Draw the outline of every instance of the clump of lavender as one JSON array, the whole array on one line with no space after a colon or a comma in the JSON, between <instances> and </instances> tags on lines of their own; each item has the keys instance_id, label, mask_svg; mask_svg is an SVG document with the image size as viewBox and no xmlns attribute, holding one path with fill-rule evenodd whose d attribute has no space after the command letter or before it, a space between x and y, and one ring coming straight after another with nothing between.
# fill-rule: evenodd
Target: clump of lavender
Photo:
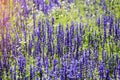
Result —
<instances>
[{"instance_id":1,"label":"clump of lavender","mask_svg":"<svg viewBox=\"0 0 120 80\"><path fill-rule=\"evenodd\" d=\"M96 79L103 80L109 80L113 79L115 80L120 79L120 65L119 56L120 48L119 50L120 44L120 32L119 21L111 12L108 7L107 1L102 0L90 2L91 1L79 1L86 7L83 7L85 12L85 16L78 16L81 22L75 22L74 19L71 23L67 20L67 16L72 18L72 14L76 16L76 14L74 14L74 10L71 11L72 7L77 9L77 1L71 0L15 0L11 0L15 5L15 7L20 6L18 13L13 14L15 11L11 11L11 7L8 9L10 18L15 15L17 17L14 24L13 21L9 26L7 22L12 20L7 19L5 13L0 21L0 26L4 26L1 31L0 44L0 80L29 80L27 79L34 80L52 80L52 79L56 80L60 79L61 80L92 80ZM63 22L59 20L59 24L56 24L59 19L62 20L61 18L66 19L67 23L65 23L66 26L62 25ZM96 12L92 11L87 7L94 5ZM98 6L102 11L101 13L97 12ZM44 13L44 17L38 16L41 11L43 15ZM55 16L49 11L55 10ZM82 17L85 17L87 24L83 21ZM61 10L65 7L65 12ZM56 9L60 9L60 11L56 12ZM82 13L81 8L79 13ZM68 11L66 7L69 7ZM72 13L70 17L69 13ZM11 2L8 3L11 5Z\"/></svg>"},{"instance_id":2,"label":"clump of lavender","mask_svg":"<svg viewBox=\"0 0 120 80\"><path fill-rule=\"evenodd\" d=\"M23 77L22 78L26 75L24 75L24 71L26 66L26 60L24 56L20 55L18 57L18 63L17 61L18 65L19 74L18 72L19 78Z\"/></svg>"}]
</instances>

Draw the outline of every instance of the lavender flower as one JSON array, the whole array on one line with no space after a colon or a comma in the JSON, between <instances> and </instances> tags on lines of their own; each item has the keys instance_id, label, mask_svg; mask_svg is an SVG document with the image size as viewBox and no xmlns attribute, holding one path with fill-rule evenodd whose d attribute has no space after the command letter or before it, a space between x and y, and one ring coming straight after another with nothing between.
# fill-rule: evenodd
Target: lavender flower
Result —
<instances>
[{"instance_id":1,"label":"lavender flower","mask_svg":"<svg viewBox=\"0 0 120 80\"><path fill-rule=\"evenodd\" d=\"M68 26L67 24L66 30L66 34L65 41L66 51L68 54L69 50L69 31Z\"/></svg>"},{"instance_id":2,"label":"lavender flower","mask_svg":"<svg viewBox=\"0 0 120 80\"><path fill-rule=\"evenodd\" d=\"M47 56L48 54L52 55L52 49L53 51L52 46L52 27L49 26L49 24L47 24L47 30L48 36L47 47L48 51L47 49Z\"/></svg>"},{"instance_id":3,"label":"lavender flower","mask_svg":"<svg viewBox=\"0 0 120 80\"><path fill-rule=\"evenodd\" d=\"M14 79L15 80L17 80L16 75L16 63L14 66L14 74L13 72L14 76L13 75Z\"/></svg>"},{"instance_id":4,"label":"lavender flower","mask_svg":"<svg viewBox=\"0 0 120 80\"><path fill-rule=\"evenodd\" d=\"M38 32L37 30L38 39L41 40L41 23L42 22L38 21Z\"/></svg>"},{"instance_id":5,"label":"lavender flower","mask_svg":"<svg viewBox=\"0 0 120 80\"><path fill-rule=\"evenodd\" d=\"M43 76L42 69L42 65L40 61L41 61L41 58L40 57L36 57L36 62L38 73L39 71L40 80L42 80L42 74Z\"/></svg>"},{"instance_id":6,"label":"lavender flower","mask_svg":"<svg viewBox=\"0 0 120 80\"><path fill-rule=\"evenodd\" d=\"M28 13L29 14L26 2L26 0L23 0L22 4L23 2L23 7L24 17L28 17Z\"/></svg>"},{"instance_id":7,"label":"lavender flower","mask_svg":"<svg viewBox=\"0 0 120 80\"><path fill-rule=\"evenodd\" d=\"M43 13L47 15L49 10L49 6L45 4L44 5L43 3L42 8Z\"/></svg>"},{"instance_id":8,"label":"lavender flower","mask_svg":"<svg viewBox=\"0 0 120 80\"><path fill-rule=\"evenodd\" d=\"M33 69L31 65L30 66L30 80L34 79L33 78Z\"/></svg>"},{"instance_id":9,"label":"lavender flower","mask_svg":"<svg viewBox=\"0 0 120 80\"><path fill-rule=\"evenodd\" d=\"M12 48L12 54L15 58L16 55L15 46L13 43Z\"/></svg>"},{"instance_id":10,"label":"lavender flower","mask_svg":"<svg viewBox=\"0 0 120 80\"><path fill-rule=\"evenodd\" d=\"M103 63L100 62L98 67L99 77L101 80L104 79L104 67Z\"/></svg>"},{"instance_id":11,"label":"lavender flower","mask_svg":"<svg viewBox=\"0 0 120 80\"><path fill-rule=\"evenodd\" d=\"M71 38L69 38L70 44L70 52L72 52L72 49L73 45L72 40L74 36L74 23L72 23L70 29L70 33L69 37Z\"/></svg>"},{"instance_id":12,"label":"lavender flower","mask_svg":"<svg viewBox=\"0 0 120 80\"><path fill-rule=\"evenodd\" d=\"M48 64L49 66L48 61L48 57L45 58L44 67L45 71L48 75L49 70L48 69Z\"/></svg>"},{"instance_id":13,"label":"lavender flower","mask_svg":"<svg viewBox=\"0 0 120 80\"><path fill-rule=\"evenodd\" d=\"M72 3L74 1L72 0L68 0L68 3Z\"/></svg>"},{"instance_id":14,"label":"lavender flower","mask_svg":"<svg viewBox=\"0 0 120 80\"><path fill-rule=\"evenodd\" d=\"M55 68L57 64L57 60L55 58L53 62L53 67L54 69L53 70L55 71Z\"/></svg>"},{"instance_id":15,"label":"lavender flower","mask_svg":"<svg viewBox=\"0 0 120 80\"><path fill-rule=\"evenodd\" d=\"M107 21L107 16L104 16L103 19L103 24L104 36L104 41L106 38L106 33Z\"/></svg>"},{"instance_id":16,"label":"lavender flower","mask_svg":"<svg viewBox=\"0 0 120 80\"><path fill-rule=\"evenodd\" d=\"M53 17L52 20L52 25L54 25L54 21L55 22Z\"/></svg>"},{"instance_id":17,"label":"lavender flower","mask_svg":"<svg viewBox=\"0 0 120 80\"><path fill-rule=\"evenodd\" d=\"M31 55L32 51L32 40L29 40L28 49L28 54Z\"/></svg>"},{"instance_id":18,"label":"lavender flower","mask_svg":"<svg viewBox=\"0 0 120 80\"><path fill-rule=\"evenodd\" d=\"M93 53L94 57L94 60L97 61L98 59L98 53L96 49L94 49L94 55Z\"/></svg>"},{"instance_id":19,"label":"lavender flower","mask_svg":"<svg viewBox=\"0 0 120 80\"><path fill-rule=\"evenodd\" d=\"M21 54L18 58L18 69L20 72L21 75L22 73L23 72L26 65L26 60Z\"/></svg>"},{"instance_id":20,"label":"lavender flower","mask_svg":"<svg viewBox=\"0 0 120 80\"><path fill-rule=\"evenodd\" d=\"M13 70L14 69L10 68L10 79L13 79Z\"/></svg>"},{"instance_id":21,"label":"lavender flower","mask_svg":"<svg viewBox=\"0 0 120 80\"><path fill-rule=\"evenodd\" d=\"M57 29L57 35L56 33L57 42L56 47L57 45L57 50L56 50L58 55L61 56L62 56L61 47L61 33L60 24Z\"/></svg>"},{"instance_id":22,"label":"lavender flower","mask_svg":"<svg viewBox=\"0 0 120 80\"><path fill-rule=\"evenodd\" d=\"M113 34L112 33L113 25L113 18L111 16L109 22L110 23L109 28L109 35Z\"/></svg>"},{"instance_id":23,"label":"lavender flower","mask_svg":"<svg viewBox=\"0 0 120 80\"><path fill-rule=\"evenodd\" d=\"M117 73L117 69L118 68L114 67L113 72L113 78L116 80L117 78L117 76L115 75L117 75L116 71Z\"/></svg>"},{"instance_id":24,"label":"lavender flower","mask_svg":"<svg viewBox=\"0 0 120 80\"><path fill-rule=\"evenodd\" d=\"M107 68L106 73L106 80L111 80L109 74L109 70Z\"/></svg>"}]
</instances>

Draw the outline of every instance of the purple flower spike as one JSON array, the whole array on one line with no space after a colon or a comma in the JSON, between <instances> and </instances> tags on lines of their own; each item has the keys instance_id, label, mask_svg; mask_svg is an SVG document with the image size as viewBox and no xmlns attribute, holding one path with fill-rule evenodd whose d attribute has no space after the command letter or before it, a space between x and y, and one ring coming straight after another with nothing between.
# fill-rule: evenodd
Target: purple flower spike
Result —
<instances>
[{"instance_id":1,"label":"purple flower spike","mask_svg":"<svg viewBox=\"0 0 120 80\"><path fill-rule=\"evenodd\" d=\"M109 70L107 68L106 73L106 80L111 80L109 74Z\"/></svg>"},{"instance_id":2,"label":"purple flower spike","mask_svg":"<svg viewBox=\"0 0 120 80\"><path fill-rule=\"evenodd\" d=\"M10 76L11 80L13 79L13 70L14 69L10 68Z\"/></svg>"},{"instance_id":3,"label":"purple flower spike","mask_svg":"<svg viewBox=\"0 0 120 80\"><path fill-rule=\"evenodd\" d=\"M104 79L104 66L102 62L100 62L98 67L99 77L101 80Z\"/></svg>"},{"instance_id":4,"label":"purple flower spike","mask_svg":"<svg viewBox=\"0 0 120 80\"><path fill-rule=\"evenodd\" d=\"M16 63L14 66L14 74L13 72L14 76L14 80L17 80L16 75Z\"/></svg>"},{"instance_id":5,"label":"purple flower spike","mask_svg":"<svg viewBox=\"0 0 120 80\"><path fill-rule=\"evenodd\" d=\"M20 72L21 74L23 72L26 64L26 60L21 54L18 58L18 69Z\"/></svg>"},{"instance_id":6,"label":"purple flower spike","mask_svg":"<svg viewBox=\"0 0 120 80\"><path fill-rule=\"evenodd\" d=\"M34 66L30 65L30 80L33 80L33 67Z\"/></svg>"}]
</instances>

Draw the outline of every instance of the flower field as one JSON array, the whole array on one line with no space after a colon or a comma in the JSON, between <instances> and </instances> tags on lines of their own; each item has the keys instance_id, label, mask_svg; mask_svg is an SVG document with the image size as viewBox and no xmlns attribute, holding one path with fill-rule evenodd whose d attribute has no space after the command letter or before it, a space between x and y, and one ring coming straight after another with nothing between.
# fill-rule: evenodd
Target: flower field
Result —
<instances>
[{"instance_id":1,"label":"flower field","mask_svg":"<svg viewBox=\"0 0 120 80\"><path fill-rule=\"evenodd\" d=\"M120 0L0 0L0 80L120 80Z\"/></svg>"}]
</instances>

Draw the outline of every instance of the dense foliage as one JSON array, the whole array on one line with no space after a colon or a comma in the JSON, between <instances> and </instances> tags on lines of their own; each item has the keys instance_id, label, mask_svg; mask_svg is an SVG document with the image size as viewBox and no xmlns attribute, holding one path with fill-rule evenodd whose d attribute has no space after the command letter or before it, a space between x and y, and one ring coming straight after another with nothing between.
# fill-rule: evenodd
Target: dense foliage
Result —
<instances>
[{"instance_id":1,"label":"dense foliage","mask_svg":"<svg viewBox=\"0 0 120 80\"><path fill-rule=\"evenodd\" d=\"M120 80L120 25L120 0L1 0L0 3L0 80Z\"/></svg>"}]
</instances>

